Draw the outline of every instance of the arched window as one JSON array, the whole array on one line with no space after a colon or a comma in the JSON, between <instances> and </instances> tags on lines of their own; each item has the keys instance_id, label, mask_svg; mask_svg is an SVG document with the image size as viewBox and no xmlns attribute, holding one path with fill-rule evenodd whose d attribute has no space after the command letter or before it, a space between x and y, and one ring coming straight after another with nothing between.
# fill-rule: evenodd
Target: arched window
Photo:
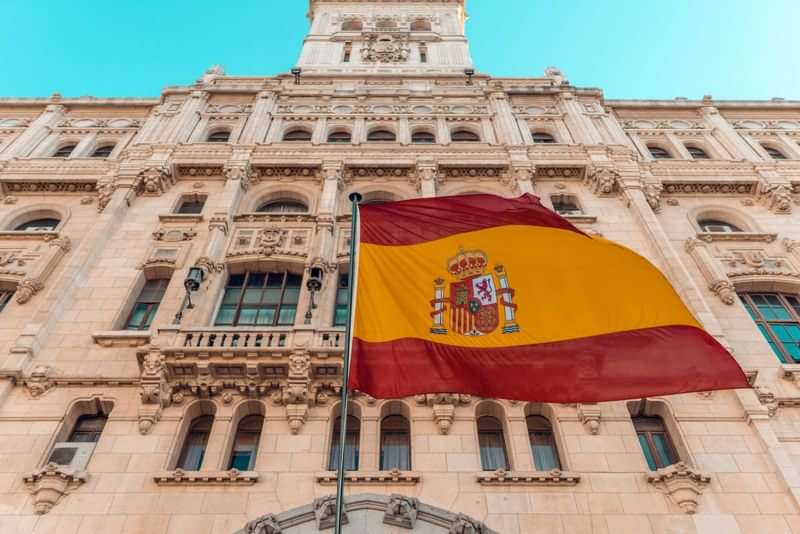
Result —
<instances>
[{"instance_id":1,"label":"arched window","mask_svg":"<svg viewBox=\"0 0 800 534\"><path fill-rule=\"evenodd\" d=\"M655 159L672 159L672 155L666 150L660 147L654 146L647 146L651 156Z\"/></svg>"},{"instance_id":2,"label":"arched window","mask_svg":"<svg viewBox=\"0 0 800 534\"><path fill-rule=\"evenodd\" d=\"M197 471L201 468L206 450L214 418L212 415L201 415L192 420L176 467L188 471Z\"/></svg>"},{"instance_id":3,"label":"arched window","mask_svg":"<svg viewBox=\"0 0 800 534\"><path fill-rule=\"evenodd\" d=\"M583 214L577 199L574 195L563 194L551 195L551 200L554 210L557 213L564 216L575 216Z\"/></svg>"},{"instance_id":4,"label":"arched window","mask_svg":"<svg viewBox=\"0 0 800 534\"><path fill-rule=\"evenodd\" d=\"M740 297L745 307L775 354L784 363L800 363L800 299L797 295L781 293L741 293Z\"/></svg>"},{"instance_id":5,"label":"arched window","mask_svg":"<svg viewBox=\"0 0 800 534\"><path fill-rule=\"evenodd\" d=\"M294 129L285 133L282 141L297 142L302 142L311 141L312 137L312 133L310 131L303 129Z\"/></svg>"},{"instance_id":6,"label":"arched window","mask_svg":"<svg viewBox=\"0 0 800 534\"><path fill-rule=\"evenodd\" d=\"M693 159L698 160L703 160L710 159L707 153L702 149L698 147L692 146L686 146L687 150Z\"/></svg>"},{"instance_id":7,"label":"arched window","mask_svg":"<svg viewBox=\"0 0 800 534\"><path fill-rule=\"evenodd\" d=\"M91 157L96 158L108 158L116 146L112 144L108 144L97 147L91 155Z\"/></svg>"},{"instance_id":8,"label":"arched window","mask_svg":"<svg viewBox=\"0 0 800 534\"><path fill-rule=\"evenodd\" d=\"M348 19L343 22L341 27L342 31L360 31L363 29L363 25L361 21L357 19Z\"/></svg>"},{"instance_id":9,"label":"arched window","mask_svg":"<svg viewBox=\"0 0 800 534\"><path fill-rule=\"evenodd\" d=\"M254 469L256 456L260 439L261 432L264 421L264 417L260 415L250 415L241 419L238 425L231 452L231 456L228 466L229 469L236 469L240 471L248 471Z\"/></svg>"},{"instance_id":10,"label":"arched window","mask_svg":"<svg viewBox=\"0 0 800 534\"><path fill-rule=\"evenodd\" d=\"M346 131L334 131L329 134L327 140L328 143L342 143L344 144L351 143L351 134Z\"/></svg>"},{"instance_id":11,"label":"arched window","mask_svg":"<svg viewBox=\"0 0 800 534\"><path fill-rule=\"evenodd\" d=\"M344 470L349 471L354 471L358 470L359 458L360 427L360 420L356 417L352 415L348 415L347 420ZM331 438L330 454L328 465L328 470L337 470L339 459L339 449L341 425L341 416L337 416L334 422Z\"/></svg>"},{"instance_id":12,"label":"arched window","mask_svg":"<svg viewBox=\"0 0 800 534\"><path fill-rule=\"evenodd\" d=\"M767 154L774 160L783 160L787 159L784 153L777 149L772 147L762 145Z\"/></svg>"},{"instance_id":13,"label":"arched window","mask_svg":"<svg viewBox=\"0 0 800 534\"><path fill-rule=\"evenodd\" d=\"M478 437L482 470L487 471L494 471L499 469L508 470L509 468L503 429L501 422L497 418L490 416L482 416L477 419Z\"/></svg>"},{"instance_id":14,"label":"arched window","mask_svg":"<svg viewBox=\"0 0 800 534\"><path fill-rule=\"evenodd\" d=\"M150 326L154 317L156 314L169 283L169 279L159 278L149 280L145 283L141 291L138 296L127 322L126 330L147 330Z\"/></svg>"},{"instance_id":15,"label":"arched window","mask_svg":"<svg viewBox=\"0 0 800 534\"><path fill-rule=\"evenodd\" d=\"M90 415L81 415L78 419L67 441L72 442L91 443L95 443L99 440L107 420L107 416L101 413Z\"/></svg>"},{"instance_id":16,"label":"arched window","mask_svg":"<svg viewBox=\"0 0 800 534\"><path fill-rule=\"evenodd\" d=\"M649 468L654 470L668 466L678 462L678 456L670 438L668 434L662 418L658 416L637 416L632 419L639 441L641 447Z\"/></svg>"},{"instance_id":17,"label":"arched window","mask_svg":"<svg viewBox=\"0 0 800 534\"><path fill-rule=\"evenodd\" d=\"M716 233L734 233L743 231L740 227L728 222L716 219L702 219L697 222L703 232Z\"/></svg>"},{"instance_id":18,"label":"arched window","mask_svg":"<svg viewBox=\"0 0 800 534\"><path fill-rule=\"evenodd\" d=\"M456 130L451 133L451 140L454 142L480 142L480 137L475 133L468 130Z\"/></svg>"},{"instance_id":19,"label":"arched window","mask_svg":"<svg viewBox=\"0 0 800 534\"><path fill-rule=\"evenodd\" d=\"M397 139L394 133L388 130L383 129L379 129L371 132L367 135L367 140L373 142L393 142Z\"/></svg>"},{"instance_id":20,"label":"arched window","mask_svg":"<svg viewBox=\"0 0 800 534\"><path fill-rule=\"evenodd\" d=\"M41 232L54 231L60 222L60 220L55 218L39 218L17 225L14 229L14 231Z\"/></svg>"},{"instance_id":21,"label":"arched window","mask_svg":"<svg viewBox=\"0 0 800 534\"><path fill-rule=\"evenodd\" d=\"M549 471L553 469L561 469L561 466L551 422L545 417L540 415L529 415L526 419L528 430L530 446L533 457L535 468L540 471Z\"/></svg>"},{"instance_id":22,"label":"arched window","mask_svg":"<svg viewBox=\"0 0 800 534\"><path fill-rule=\"evenodd\" d=\"M1 313L10 301L14 294L15 290L4 289L0 289L0 311Z\"/></svg>"},{"instance_id":23,"label":"arched window","mask_svg":"<svg viewBox=\"0 0 800 534\"><path fill-rule=\"evenodd\" d=\"M403 470L411 470L410 445L410 426L408 420L401 415L389 415L382 420L381 427L380 470L387 470L396 469Z\"/></svg>"},{"instance_id":24,"label":"arched window","mask_svg":"<svg viewBox=\"0 0 800 534\"><path fill-rule=\"evenodd\" d=\"M207 142L218 143L226 143L229 141L231 133L229 130L218 130L209 134L207 138Z\"/></svg>"},{"instance_id":25,"label":"arched window","mask_svg":"<svg viewBox=\"0 0 800 534\"><path fill-rule=\"evenodd\" d=\"M412 143L417 144L433 144L436 142L435 135L432 133L424 131L417 131L412 134Z\"/></svg>"},{"instance_id":26,"label":"arched window","mask_svg":"<svg viewBox=\"0 0 800 534\"><path fill-rule=\"evenodd\" d=\"M548 133L544 132L532 132L532 139L535 144L555 144L556 142L554 137Z\"/></svg>"},{"instance_id":27,"label":"arched window","mask_svg":"<svg viewBox=\"0 0 800 534\"><path fill-rule=\"evenodd\" d=\"M274 199L266 202L257 208L256 212L263 213L307 213L308 211L306 204L298 200L288 199Z\"/></svg>"},{"instance_id":28,"label":"arched window","mask_svg":"<svg viewBox=\"0 0 800 534\"><path fill-rule=\"evenodd\" d=\"M272 272L268 273L249 272L241 274L231 274L228 279L222 301L215 321L215 325L242 326L288 326L294 324L301 285L302 275L286 272Z\"/></svg>"},{"instance_id":29,"label":"arched window","mask_svg":"<svg viewBox=\"0 0 800 534\"><path fill-rule=\"evenodd\" d=\"M410 31L431 31L431 24L429 20L419 18L421 19L416 19L411 22L410 27Z\"/></svg>"},{"instance_id":30,"label":"arched window","mask_svg":"<svg viewBox=\"0 0 800 534\"><path fill-rule=\"evenodd\" d=\"M77 146L76 144L68 144L62 146L54 153L52 157L66 158L70 157L70 156Z\"/></svg>"}]
</instances>

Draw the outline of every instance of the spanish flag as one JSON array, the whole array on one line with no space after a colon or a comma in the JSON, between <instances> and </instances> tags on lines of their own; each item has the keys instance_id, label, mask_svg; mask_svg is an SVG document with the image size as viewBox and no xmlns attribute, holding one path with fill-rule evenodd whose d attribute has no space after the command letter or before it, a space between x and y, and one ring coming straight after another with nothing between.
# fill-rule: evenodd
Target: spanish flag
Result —
<instances>
[{"instance_id":1,"label":"spanish flag","mask_svg":"<svg viewBox=\"0 0 800 534\"><path fill-rule=\"evenodd\" d=\"M516 400L564 403L610 401L689 392L750 387L743 372L731 355L700 326L660 271L636 253L610 241L585 234L530 195L510 199L478 194L361 206L357 260L349 388L380 398L398 398L416 394L450 392Z\"/></svg>"}]
</instances>

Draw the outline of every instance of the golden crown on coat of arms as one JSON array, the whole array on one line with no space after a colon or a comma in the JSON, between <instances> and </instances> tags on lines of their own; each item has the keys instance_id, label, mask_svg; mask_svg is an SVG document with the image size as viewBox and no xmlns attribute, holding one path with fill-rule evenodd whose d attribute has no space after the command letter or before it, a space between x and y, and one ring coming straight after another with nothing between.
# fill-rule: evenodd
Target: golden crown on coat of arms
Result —
<instances>
[{"instance_id":1,"label":"golden crown on coat of arms","mask_svg":"<svg viewBox=\"0 0 800 534\"><path fill-rule=\"evenodd\" d=\"M487 255L483 252L478 250L466 251L462 249L459 253L448 261L448 272L453 276L459 279L463 279L478 275L483 274L488 263Z\"/></svg>"}]
</instances>

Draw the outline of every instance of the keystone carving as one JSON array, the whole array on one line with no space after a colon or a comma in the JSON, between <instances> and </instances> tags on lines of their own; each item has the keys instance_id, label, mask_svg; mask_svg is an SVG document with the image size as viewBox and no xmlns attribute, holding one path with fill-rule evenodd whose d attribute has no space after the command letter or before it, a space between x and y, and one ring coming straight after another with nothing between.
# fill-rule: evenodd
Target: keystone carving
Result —
<instances>
[{"instance_id":1,"label":"keystone carving","mask_svg":"<svg viewBox=\"0 0 800 534\"><path fill-rule=\"evenodd\" d=\"M438 170L436 166L424 165L419 165L416 170L416 173L412 174L409 181L414 186L419 194L425 191L434 192L436 191L436 187L440 184L440 179Z\"/></svg>"},{"instance_id":2,"label":"keystone carving","mask_svg":"<svg viewBox=\"0 0 800 534\"><path fill-rule=\"evenodd\" d=\"M141 388L140 393L141 405L138 412L139 430L141 434L148 434L156 422L160 419L163 409L169 406L171 402L170 388L167 381L163 355L160 354L158 347L153 347L143 357L140 364L141 370Z\"/></svg>"},{"instance_id":3,"label":"keystone carving","mask_svg":"<svg viewBox=\"0 0 800 534\"><path fill-rule=\"evenodd\" d=\"M52 367L45 365L36 365L30 375L30 376L24 379L24 385L32 398L39 398L55 386L51 376L53 369Z\"/></svg>"},{"instance_id":4,"label":"keystone carving","mask_svg":"<svg viewBox=\"0 0 800 534\"><path fill-rule=\"evenodd\" d=\"M214 230L218 230L227 236L229 227L228 217L224 215L215 215L210 217L208 227L210 232Z\"/></svg>"},{"instance_id":5,"label":"keystone carving","mask_svg":"<svg viewBox=\"0 0 800 534\"><path fill-rule=\"evenodd\" d=\"M244 530L246 534L282 534L282 530L275 516L271 514L263 516L247 523Z\"/></svg>"},{"instance_id":6,"label":"keystone carving","mask_svg":"<svg viewBox=\"0 0 800 534\"><path fill-rule=\"evenodd\" d=\"M661 208L661 194L663 190L663 185L656 183L650 183L644 185L643 191L645 198L652 210L657 214Z\"/></svg>"},{"instance_id":7,"label":"keystone carving","mask_svg":"<svg viewBox=\"0 0 800 534\"><path fill-rule=\"evenodd\" d=\"M364 47L361 50L362 62L367 63L397 63L404 62L408 59L410 51L406 37L396 37L389 34L369 35Z\"/></svg>"},{"instance_id":8,"label":"keystone carving","mask_svg":"<svg viewBox=\"0 0 800 534\"><path fill-rule=\"evenodd\" d=\"M135 188L138 194L142 194L150 196L157 196L162 194L169 190L171 186L175 184L175 179L169 169L165 166L154 166L147 168L140 172L137 179Z\"/></svg>"},{"instance_id":9,"label":"keystone carving","mask_svg":"<svg viewBox=\"0 0 800 534\"><path fill-rule=\"evenodd\" d=\"M220 273L224 271L224 264L220 262L215 262L207 256L199 257L195 264L197 266L204 270L207 274L211 274Z\"/></svg>"},{"instance_id":10,"label":"keystone carving","mask_svg":"<svg viewBox=\"0 0 800 534\"><path fill-rule=\"evenodd\" d=\"M246 162L228 164L224 169L223 173L226 180L231 181L238 181L242 189L246 191L252 185L257 182L257 176L252 171L250 164Z\"/></svg>"},{"instance_id":11,"label":"keystone carving","mask_svg":"<svg viewBox=\"0 0 800 534\"><path fill-rule=\"evenodd\" d=\"M266 256L272 256L276 251L276 249L283 245L287 233L286 230L276 226L272 227L267 227L262 230L258 237L257 249L259 249L259 254Z\"/></svg>"},{"instance_id":12,"label":"keystone carving","mask_svg":"<svg viewBox=\"0 0 800 534\"><path fill-rule=\"evenodd\" d=\"M693 259L701 272L707 283L710 291L719 297L722 302L728 305L733 305L736 301L736 294L735 287L716 260L710 254L704 241L692 237L687 240L685 244L685 249Z\"/></svg>"},{"instance_id":13,"label":"keystone carving","mask_svg":"<svg viewBox=\"0 0 800 534\"><path fill-rule=\"evenodd\" d=\"M617 188L620 178L619 173L607 167L601 167L587 174L587 176L584 182L593 192L599 196L610 196L614 194Z\"/></svg>"},{"instance_id":14,"label":"keystone carving","mask_svg":"<svg viewBox=\"0 0 800 534\"><path fill-rule=\"evenodd\" d=\"M329 495L314 500L312 505L317 525L318 530L323 530L335 527L336 511L336 497L333 495ZM342 517L342 524L349 524L347 513L343 510Z\"/></svg>"},{"instance_id":15,"label":"keystone carving","mask_svg":"<svg viewBox=\"0 0 800 534\"><path fill-rule=\"evenodd\" d=\"M114 182L106 180L107 181L100 181L97 185L97 191L98 199L97 210L101 214L109 203L116 188Z\"/></svg>"},{"instance_id":16,"label":"keystone carving","mask_svg":"<svg viewBox=\"0 0 800 534\"><path fill-rule=\"evenodd\" d=\"M418 404L432 406L433 418L441 434L448 434L454 420L455 414L455 407L459 404L468 404L472 401L470 395L438 393L440 394L427 394L417 395L415 399Z\"/></svg>"},{"instance_id":17,"label":"keystone carving","mask_svg":"<svg viewBox=\"0 0 800 534\"><path fill-rule=\"evenodd\" d=\"M536 168L532 165L527 166L516 166L509 172L504 175L503 182L514 194L520 194L533 191L533 180L536 174Z\"/></svg>"},{"instance_id":18,"label":"keystone carving","mask_svg":"<svg viewBox=\"0 0 800 534\"><path fill-rule=\"evenodd\" d=\"M762 183L759 193L759 199L766 204L773 213L780 214L788 214L792 212L792 193L791 186L784 184L774 184Z\"/></svg>"},{"instance_id":19,"label":"keystone carving","mask_svg":"<svg viewBox=\"0 0 800 534\"><path fill-rule=\"evenodd\" d=\"M418 499L397 494L394 494L390 496L384 516L383 522L386 524L397 526L413 530L416 524L417 512L419 507L419 503Z\"/></svg>"},{"instance_id":20,"label":"keystone carving","mask_svg":"<svg viewBox=\"0 0 800 534\"><path fill-rule=\"evenodd\" d=\"M459 514L453 522L449 530L449 534L488 534L489 530L486 525L463 514Z\"/></svg>"},{"instance_id":21,"label":"keystone carving","mask_svg":"<svg viewBox=\"0 0 800 534\"><path fill-rule=\"evenodd\" d=\"M18 304L24 304L31 300L32 297L44 288L44 284L38 279L35 278L31 279L25 279L18 284L15 294L15 299Z\"/></svg>"},{"instance_id":22,"label":"keystone carving","mask_svg":"<svg viewBox=\"0 0 800 534\"><path fill-rule=\"evenodd\" d=\"M35 513L40 514L48 513L59 501L62 497L80 486L87 481L88 476L84 471L79 472L67 467L56 464L51 462L39 469L25 475L23 479L32 496Z\"/></svg>"},{"instance_id":23,"label":"keystone carving","mask_svg":"<svg viewBox=\"0 0 800 534\"><path fill-rule=\"evenodd\" d=\"M679 462L670 466L660 469L647 475L647 479L649 483L669 496L669 498L687 514L694 514L697 509L699 498L703 491L710 481L710 477L697 471L683 462Z\"/></svg>"},{"instance_id":24,"label":"keystone carving","mask_svg":"<svg viewBox=\"0 0 800 534\"><path fill-rule=\"evenodd\" d=\"M592 435L598 435L601 415L600 407L596 404L592 403L593 404L578 404L578 416L580 420L588 429Z\"/></svg>"}]
</instances>

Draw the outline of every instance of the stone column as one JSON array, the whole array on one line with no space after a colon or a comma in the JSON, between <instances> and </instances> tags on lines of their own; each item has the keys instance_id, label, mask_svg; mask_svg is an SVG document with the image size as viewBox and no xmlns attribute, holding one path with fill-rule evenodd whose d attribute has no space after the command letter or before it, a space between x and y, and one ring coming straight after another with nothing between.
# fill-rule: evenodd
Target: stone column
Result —
<instances>
[{"instance_id":1,"label":"stone column","mask_svg":"<svg viewBox=\"0 0 800 534\"><path fill-rule=\"evenodd\" d=\"M197 123L208 99L208 92L199 91L192 91L184 102L179 113L172 120L171 128L166 136L166 142L172 144L177 143L186 142Z\"/></svg>"},{"instance_id":2,"label":"stone column","mask_svg":"<svg viewBox=\"0 0 800 534\"><path fill-rule=\"evenodd\" d=\"M756 151L751 147L747 143L724 117L720 114L718 109L712 106L702 106L700 110L701 115L711 128L715 136L731 155L735 159L743 159L756 162L762 159Z\"/></svg>"},{"instance_id":3,"label":"stone column","mask_svg":"<svg viewBox=\"0 0 800 534\"><path fill-rule=\"evenodd\" d=\"M15 138L12 142L0 156L0 161L11 159L15 157L26 157L49 135L51 128L55 126L63 119L66 109L63 105L57 104L50 104L45 109L19 136Z\"/></svg>"},{"instance_id":4,"label":"stone column","mask_svg":"<svg viewBox=\"0 0 800 534\"><path fill-rule=\"evenodd\" d=\"M438 172L438 166L435 161L422 159L417 161L417 165L413 181L416 185L417 191L421 197L427 198L436 196L437 192Z\"/></svg>"},{"instance_id":5,"label":"stone column","mask_svg":"<svg viewBox=\"0 0 800 534\"><path fill-rule=\"evenodd\" d=\"M451 141L449 128L446 119L442 117L438 117L436 122L437 134L437 142L442 145L449 145Z\"/></svg>"},{"instance_id":6,"label":"stone column","mask_svg":"<svg viewBox=\"0 0 800 534\"><path fill-rule=\"evenodd\" d=\"M353 127L352 135L351 140L353 145L359 145L365 141L366 127L364 118L360 117L355 119Z\"/></svg>"},{"instance_id":7,"label":"stone column","mask_svg":"<svg viewBox=\"0 0 800 534\"><path fill-rule=\"evenodd\" d=\"M322 144L326 142L327 122L327 117L319 117L315 123L312 135L312 144L317 145Z\"/></svg>"},{"instance_id":8,"label":"stone column","mask_svg":"<svg viewBox=\"0 0 800 534\"><path fill-rule=\"evenodd\" d=\"M84 136L74 150L71 157L87 157L91 156L91 152L94 148L97 137L97 132L93 132L88 135Z\"/></svg>"},{"instance_id":9,"label":"stone column","mask_svg":"<svg viewBox=\"0 0 800 534\"><path fill-rule=\"evenodd\" d=\"M489 94L489 106L493 116L494 122L497 127L498 138L500 143L508 145L523 145L523 140L507 96L504 92L495 91Z\"/></svg>"},{"instance_id":10,"label":"stone column","mask_svg":"<svg viewBox=\"0 0 800 534\"><path fill-rule=\"evenodd\" d=\"M408 117L401 117L399 120L399 124L398 141L403 145L407 145L411 143L411 133L410 128L409 121Z\"/></svg>"},{"instance_id":11,"label":"stone column","mask_svg":"<svg viewBox=\"0 0 800 534\"><path fill-rule=\"evenodd\" d=\"M596 130L591 122L586 116L580 103L572 92L567 91L559 94L558 102L564 114L564 120L573 137L578 144L602 144L602 139L600 135Z\"/></svg>"},{"instance_id":12,"label":"stone column","mask_svg":"<svg viewBox=\"0 0 800 534\"><path fill-rule=\"evenodd\" d=\"M240 139L243 144L252 144L264 142L272 119L272 114L276 105L276 93L269 91L262 91L257 94L254 106L251 114L241 134Z\"/></svg>"}]
</instances>

